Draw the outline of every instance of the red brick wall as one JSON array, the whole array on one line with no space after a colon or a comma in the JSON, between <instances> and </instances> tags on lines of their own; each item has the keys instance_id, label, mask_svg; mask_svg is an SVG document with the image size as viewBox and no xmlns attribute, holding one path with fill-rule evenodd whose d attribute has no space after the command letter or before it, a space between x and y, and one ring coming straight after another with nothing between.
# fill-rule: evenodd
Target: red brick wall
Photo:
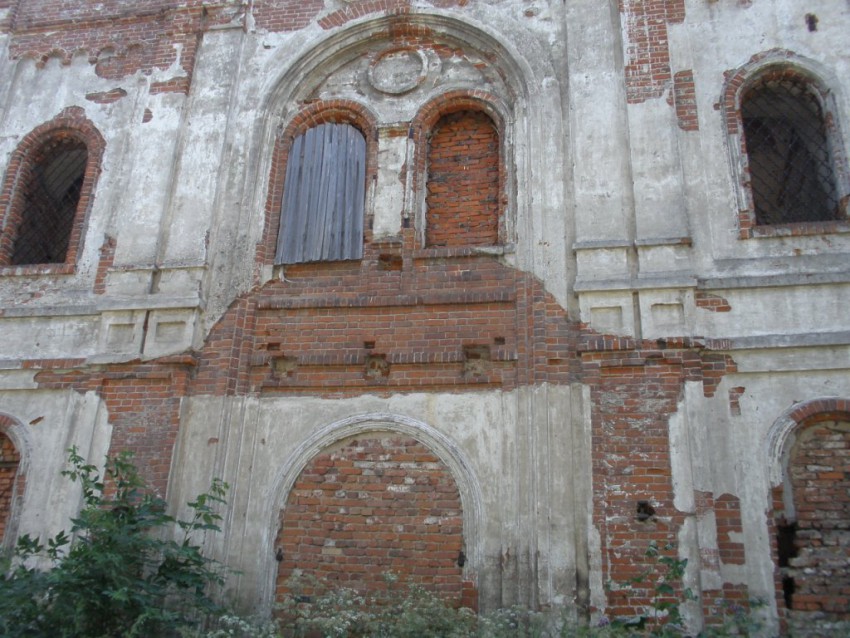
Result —
<instances>
[{"instance_id":1,"label":"red brick wall","mask_svg":"<svg viewBox=\"0 0 850 638\"><path fill-rule=\"evenodd\" d=\"M825 612L833 620L850 620L850 421L825 421L810 426L799 433L790 458L788 471L793 491L797 528L795 541L796 557L790 559L788 573L794 580L794 591L792 597L792 611Z\"/></svg>"},{"instance_id":2,"label":"red brick wall","mask_svg":"<svg viewBox=\"0 0 850 638\"><path fill-rule=\"evenodd\" d=\"M13 499L16 494L16 480L20 460L20 456L10 438L0 431L0 542L3 541L8 526L13 504ZM18 485L18 490L22 487Z\"/></svg>"},{"instance_id":3,"label":"red brick wall","mask_svg":"<svg viewBox=\"0 0 850 638\"><path fill-rule=\"evenodd\" d=\"M498 243L500 179L500 157L498 132L489 117L483 112L461 111L444 116L437 122L429 141L426 207L426 246L491 245Z\"/></svg>"},{"instance_id":4,"label":"red brick wall","mask_svg":"<svg viewBox=\"0 0 850 638\"><path fill-rule=\"evenodd\" d=\"M334 397L371 393L509 388L536 382L567 382L576 369L574 349L579 327L569 321L566 313L533 277L500 264L497 259L476 255L468 248L417 249L414 229L407 229L403 243L375 244L366 241L363 261L287 265L285 282L275 280L237 302L214 328L200 357L200 366L190 392L198 394L247 393L272 394L307 394Z\"/></svg>"},{"instance_id":5,"label":"red brick wall","mask_svg":"<svg viewBox=\"0 0 850 638\"><path fill-rule=\"evenodd\" d=\"M310 461L295 483L283 512L276 546L282 553L277 582L278 600L287 592L287 581L296 568L330 583L365 591L385 590L384 573L396 573L405 581L425 586L450 601L460 603L464 588L458 557L463 548L462 509L459 492L448 468L427 448L415 440L394 435L373 433L344 441L321 453Z\"/></svg>"},{"instance_id":6,"label":"red brick wall","mask_svg":"<svg viewBox=\"0 0 850 638\"><path fill-rule=\"evenodd\" d=\"M734 370L734 363L722 356L700 352L698 344L682 339L656 342L589 335L580 342L582 379L591 389L592 433L592 462L594 501L593 521L600 534L604 581L617 584L609 594L609 614L613 616L633 616L645 614L654 596L653 587L664 570L657 560L644 555L652 542L662 549L669 544L675 546L685 515L674 507L670 455L669 418L676 412L685 381L701 381L706 395L714 394L718 377ZM652 509L649 516L639 510L642 501ZM632 581L647 572L654 575L637 583ZM723 529L728 531L735 521L725 520ZM675 547L665 553L677 557Z\"/></svg>"},{"instance_id":7,"label":"red brick wall","mask_svg":"<svg viewBox=\"0 0 850 638\"><path fill-rule=\"evenodd\" d=\"M12 34L9 49L12 58L32 58L42 65L54 57L66 65L75 56L85 54L99 76L116 80L138 72L149 73L155 69L165 70L176 64L181 68L172 79L152 84L152 92L188 92L200 36L207 29L230 22L239 15L240 7L232 4L211 5L201 0L149 0L142 4L133 0L108 0L104 2L68 2L64 0L19 0L13 10L6 26Z\"/></svg>"},{"instance_id":8,"label":"red brick wall","mask_svg":"<svg viewBox=\"0 0 850 638\"><path fill-rule=\"evenodd\" d=\"M631 103L638 103L651 99L661 97L670 87L673 80L668 35L668 25L683 22L685 17L685 0L620 0L619 5L626 38L625 47L625 67L627 99ZM686 131L694 122L689 116L683 119Z\"/></svg>"},{"instance_id":9,"label":"red brick wall","mask_svg":"<svg viewBox=\"0 0 850 638\"><path fill-rule=\"evenodd\" d=\"M159 495L165 496L173 451L179 426L181 398L186 395L186 385L196 362L192 356L174 356L147 363L118 364L101 369L87 367L82 360L46 360L26 363L26 367L40 369L36 378L42 388L98 393L105 401L109 414L109 421L113 428L110 455L126 450L131 451L142 476Z\"/></svg>"}]
</instances>

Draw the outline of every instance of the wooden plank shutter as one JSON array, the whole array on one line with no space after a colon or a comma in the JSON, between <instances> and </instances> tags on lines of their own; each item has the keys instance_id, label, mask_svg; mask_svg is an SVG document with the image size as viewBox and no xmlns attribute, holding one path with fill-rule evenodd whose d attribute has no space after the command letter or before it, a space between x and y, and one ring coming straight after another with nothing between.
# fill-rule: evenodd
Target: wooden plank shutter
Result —
<instances>
[{"instance_id":1,"label":"wooden plank shutter","mask_svg":"<svg viewBox=\"0 0 850 638\"><path fill-rule=\"evenodd\" d=\"M279 264L356 259L361 258L364 214L366 145L364 136L352 125L328 123L310 129L295 139L288 157L280 224L275 263Z\"/></svg>"}]
</instances>

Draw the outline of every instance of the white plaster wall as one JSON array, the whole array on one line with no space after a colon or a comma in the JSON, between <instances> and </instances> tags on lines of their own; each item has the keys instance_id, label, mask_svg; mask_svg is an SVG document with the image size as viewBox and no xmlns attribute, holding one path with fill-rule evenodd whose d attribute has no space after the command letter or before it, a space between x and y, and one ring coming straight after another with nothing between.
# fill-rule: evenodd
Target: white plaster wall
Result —
<instances>
[{"instance_id":1,"label":"white plaster wall","mask_svg":"<svg viewBox=\"0 0 850 638\"><path fill-rule=\"evenodd\" d=\"M99 398L93 393L82 395L77 393L26 389L32 384L22 378L12 379L5 373L0 373L0 382L5 387L0 393L0 412L18 422L8 434L17 445L21 458L20 470L26 471L26 483L22 505L13 522L18 535L27 534L44 542L62 530L70 532L72 516L76 516L82 503L82 495L79 485L62 476L61 471L68 468L68 451L73 445L87 461L102 468L109 445L111 430Z\"/></svg>"},{"instance_id":2,"label":"white plaster wall","mask_svg":"<svg viewBox=\"0 0 850 638\"><path fill-rule=\"evenodd\" d=\"M463 498L468 575L479 583L486 597L481 603L488 608L504 604L570 604L579 596L576 580L577 560L584 566L584 533L589 512L575 505L582 502L586 474L576 469L590 463L582 420L569 387L541 387L509 393L403 395L387 398L367 396L340 401L304 398L248 399L195 397L187 402L186 418L180 434L169 491L171 504L184 503L205 488L216 475L233 485L225 515L224 534L214 541L217 555L240 573L229 583L241 601L270 605L277 566L273 548L281 508L285 505L284 477L293 472L287 463L305 464L318 447L305 456L297 452L319 431L354 419L360 428L381 430L395 422L421 424L420 440L435 436L442 442L437 450L451 468L464 467L464 476L455 473ZM339 436L355 431L341 427Z\"/></svg>"}]
</instances>

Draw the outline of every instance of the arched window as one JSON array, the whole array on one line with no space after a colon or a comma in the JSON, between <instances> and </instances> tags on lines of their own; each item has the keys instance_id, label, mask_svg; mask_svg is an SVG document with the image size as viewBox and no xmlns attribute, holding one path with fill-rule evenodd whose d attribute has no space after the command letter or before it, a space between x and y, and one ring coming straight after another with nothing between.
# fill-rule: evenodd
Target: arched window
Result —
<instances>
[{"instance_id":1,"label":"arched window","mask_svg":"<svg viewBox=\"0 0 850 638\"><path fill-rule=\"evenodd\" d=\"M836 179L834 161L823 110L819 97L809 81L797 74L784 70L766 73L746 88L741 101L741 112L756 225L763 225L836 220L843 219Z\"/></svg>"},{"instance_id":2,"label":"arched window","mask_svg":"<svg viewBox=\"0 0 850 638\"><path fill-rule=\"evenodd\" d=\"M26 168L20 194L20 221L10 260L10 265L22 265L65 262L72 230L80 198L88 156L86 145L79 140L67 135L58 135L47 140L36 152Z\"/></svg>"},{"instance_id":3,"label":"arched window","mask_svg":"<svg viewBox=\"0 0 850 638\"><path fill-rule=\"evenodd\" d=\"M841 129L842 114L829 84L839 82L827 69L790 51L777 49L757 54L735 72L727 75L722 102L737 196L739 237L743 239L764 236L793 236L845 230L848 220L848 203L850 199L850 178Z\"/></svg>"},{"instance_id":4,"label":"arched window","mask_svg":"<svg viewBox=\"0 0 850 638\"><path fill-rule=\"evenodd\" d=\"M363 134L349 123L324 123L309 129L294 139L288 156L275 263L280 264L358 259L362 257L364 220L366 164L366 142Z\"/></svg>"},{"instance_id":5,"label":"arched window","mask_svg":"<svg viewBox=\"0 0 850 638\"><path fill-rule=\"evenodd\" d=\"M60 264L72 269L81 243L85 222L98 176L106 142L79 107L69 107L54 119L41 125L25 136L11 157L0 197L0 266L39 266Z\"/></svg>"},{"instance_id":6,"label":"arched window","mask_svg":"<svg viewBox=\"0 0 850 638\"><path fill-rule=\"evenodd\" d=\"M500 140L497 127L486 113L474 110L460 110L442 116L434 125L428 141L425 240L426 246L491 246L499 243L501 180Z\"/></svg>"}]
</instances>

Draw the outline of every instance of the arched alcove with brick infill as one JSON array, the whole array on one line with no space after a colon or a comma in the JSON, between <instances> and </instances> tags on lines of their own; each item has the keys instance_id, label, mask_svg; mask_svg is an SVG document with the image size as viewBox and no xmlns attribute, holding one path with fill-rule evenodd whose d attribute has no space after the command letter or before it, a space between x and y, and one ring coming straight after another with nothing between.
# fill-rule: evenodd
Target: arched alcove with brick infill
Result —
<instances>
[{"instance_id":1,"label":"arched alcove with brick infill","mask_svg":"<svg viewBox=\"0 0 850 638\"><path fill-rule=\"evenodd\" d=\"M468 604L463 577L464 554L463 515L460 492L449 467L423 443L404 433L373 431L350 436L327 447L309 460L292 486L280 518L280 525L275 548L280 561L276 583L276 601L287 593L289 579L296 573L309 574L332 586L337 585L371 593L386 590L385 574L397 574L403 581L424 586L454 604Z\"/></svg>"},{"instance_id":2,"label":"arched alcove with brick infill","mask_svg":"<svg viewBox=\"0 0 850 638\"><path fill-rule=\"evenodd\" d=\"M0 413L0 544L4 547L11 547L15 541L17 522L16 518L18 514L25 487L26 465L21 447L22 443L20 436L20 424L9 416Z\"/></svg>"},{"instance_id":3,"label":"arched alcove with brick infill","mask_svg":"<svg viewBox=\"0 0 850 638\"><path fill-rule=\"evenodd\" d=\"M847 603L850 584L850 457L850 401L830 398L800 404L774 426L775 439L782 440L782 483L775 487L773 496L776 539L777 581L794 635L806 636L850 629L850 608Z\"/></svg>"},{"instance_id":4,"label":"arched alcove with brick infill","mask_svg":"<svg viewBox=\"0 0 850 638\"><path fill-rule=\"evenodd\" d=\"M457 245L480 246L496 245L499 241L500 191L500 146L498 130L489 116L481 111L463 110L444 115L437 121L429 139L428 150L428 176L426 190L426 246L453 246Z\"/></svg>"}]
</instances>

